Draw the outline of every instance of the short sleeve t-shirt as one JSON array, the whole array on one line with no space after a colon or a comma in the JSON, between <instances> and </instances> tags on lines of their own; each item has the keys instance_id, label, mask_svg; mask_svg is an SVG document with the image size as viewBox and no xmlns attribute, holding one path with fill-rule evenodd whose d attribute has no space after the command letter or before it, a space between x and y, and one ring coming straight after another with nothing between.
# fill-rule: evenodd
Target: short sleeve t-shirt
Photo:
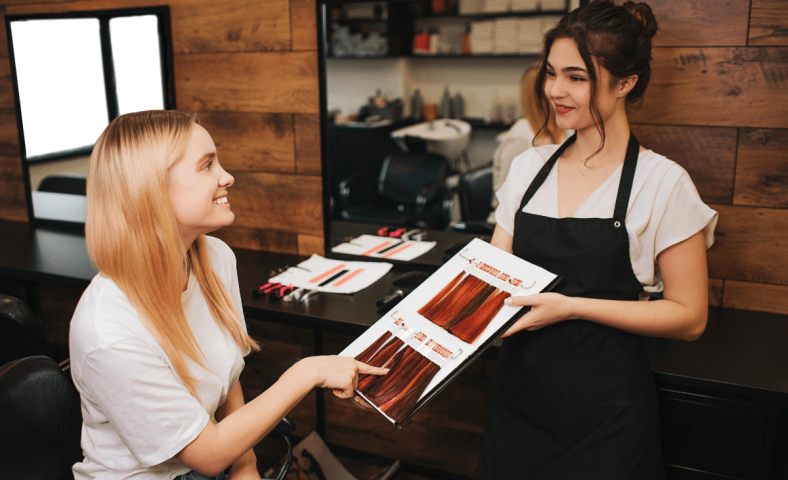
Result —
<instances>
[{"instance_id":1,"label":"short sleeve t-shirt","mask_svg":"<svg viewBox=\"0 0 788 480\"><path fill-rule=\"evenodd\" d=\"M656 259L660 252L702 231L705 237L707 248L713 244L713 234L718 216L716 212L703 203L687 172L678 164L650 150L639 152L627 211L626 226L630 243L630 256L634 272L644 289L645 296L662 291L663 287ZM513 235L515 214L519 208L525 192L538 172L560 145L549 145L529 149L514 159L504 184L496 194L499 204L495 214L496 222L508 235ZM574 218L612 218L623 166L622 163L597 190L590 195L574 214ZM551 170L544 182L524 208L523 212L547 217L558 218L558 178L556 165Z\"/></svg>"},{"instance_id":2,"label":"short sleeve t-shirt","mask_svg":"<svg viewBox=\"0 0 788 480\"><path fill-rule=\"evenodd\" d=\"M195 277L191 274L182 300L186 317L207 362L208 371L189 361L191 373L199 380L196 385L199 398L192 396L175 373L169 360L151 333L145 328L125 294L108 278L97 275L83 294L73 317L70 330L70 349L72 376L80 394L83 419L82 437L83 461L73 466L76 480L97 479L171 479L191 470L174 456L194 440L205 427L237 381L244 366L244 352L215 322ZM207 236L213 268L228 290L245 329L234 253L224 242Z\"/></svg>"}]
</instances>

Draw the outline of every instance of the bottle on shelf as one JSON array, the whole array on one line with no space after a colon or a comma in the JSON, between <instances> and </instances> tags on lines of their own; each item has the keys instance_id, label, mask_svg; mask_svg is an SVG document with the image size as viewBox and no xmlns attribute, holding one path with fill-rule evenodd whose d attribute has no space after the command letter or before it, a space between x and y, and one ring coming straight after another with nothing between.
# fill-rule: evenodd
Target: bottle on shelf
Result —
<instances>
[{"instance_id":1,"label":"bottle on shelf","mask_svg":"<svg viewBox=\"0 0 788 480\"><path fill-rule=\"evenodd\" d=\"M462 37L462 55L468 56L472 54L471 43L471 27L470 23L466 25L466 29Z\"/></svg>"},{"instance_id":2,"label":"bottle on shelf","mask_svg":"<svg viewBox=\"0 0 788 480\"><path fill-rule=\"evenodd\" d=\"M464 118L464 99L459 92L452 98L452 118L460 119Z\"/></svg>"},{"instance_id":3,"label":"bottle on shelf","mask_svg":"<svg viewBox=\"0 0 788 480\"><path fill-rule=\"evenodd\" d=\"M440 118L450 118L452 111L452 99L450 94L448 85L446 85L444 91L443 95L441 99L440 108Z\"/></svg>"},{"instance_id":4,"label":"bottle on shelf","mask_svg":"<svg viewBox=\"0 0 788 480\"><path fill-rule=\"evenodd\" d=\"M415 121L421 121L423 117L423 108L424 102L419 89L416 89L412 98L411 99L411 115Z\"/></svg>"}]
</instances>

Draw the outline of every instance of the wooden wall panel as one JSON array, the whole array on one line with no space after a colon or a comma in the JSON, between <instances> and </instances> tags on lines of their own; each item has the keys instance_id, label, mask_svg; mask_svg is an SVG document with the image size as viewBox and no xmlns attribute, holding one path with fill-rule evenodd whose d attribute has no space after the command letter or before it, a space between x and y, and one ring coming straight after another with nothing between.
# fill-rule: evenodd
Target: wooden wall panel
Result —
<instances>
[{"instance_id":1,"label":"wooden wall panel","mask_svg":"<svg viewBox=\"0 0 788 480\"><path fill-rule=\"evenodd\" d=\"M737 281L731 280L726 280L723 307L770 312L775 313L788 314L788 286L784 285L770 285Z\"/></svg>"},{"instance_id":2,"label":"wooden wall panel","mask_svg":"<svg viewBox=\"0 0 788 480\"><path fill-rule=\"evenodd\" d=\"M5 24L5 7L0 5L0 57L8 57L8 51L7 36Z\"/></svg>"},{"instance_id":3,"label":"wooden wall panel","mask_svg":"<svg viewBox=\"0 0 788 480\"><path fill-rule=\"evenodd\" d=\"M320 122L319 115L315 114L295 114L295 138L296 160L296 170L298 174L315 175L321 175L322 170L321 161L320 128Z\"/></svg>"},{"instance_id":4,"label":"wooden wall panel","mask_svg":"<svg viewBox=\"0 0 788 480\"><path fill-rule=\"evenodd\" d=\"M179 109L245 112L289 113L319 113L317 62L317 52L273 52L269 53L201 54L175 55L176 87Z\"/></svg>"},{"instance_id":5,"label":"wooden wall panel","mask_svg":"<svg viewBox=\"0 0 788 480\"><path fill-rule=\"evenodd\" d=\"M20 156L19 141L15 111L11 109L0 109L0 155L11 156Z\"/></svg>"},{"instance_id":6,"label":"wooden wall panel","mask_svg":"<svg viewBox=\"0 0 788 480\"><path fill-rule=\"evenodd\" d=\"M324 240L323 236L310 235L298 234L298 254L304 256L311 256L312 254L325 255Z\"/></svg>"},{"instance_id":7,"label":"wooden wall panel","mask_svg":"<svg viewBox=\"0 0 788 480\"><path fill-rule=\"evenodd\" d=\"M270 251L282 253L296 254L299 253L299 236L294 233L264 230L234 226L229 226L214 232L210 235L216 236L232 247L246 249ZM230 188L229 195L231 204L233 203L234 191Z\"/></svg>"},{"instance_id":8,"label":"wooden wall panel","mask_svg":"<svg viewBox=\"0 0 788 480\"><path fill-rule=\"evenodd\" d=\"M26 221L28 220L27 208L21 161L20 156L8 156L0 155L0 218L7 220Z\"/></svg>"},{"instance_id":9,"label":"wooden wall panel","mask_svg":"<svg viewBox=\"0 0 788 480\"><path fill-rule=\"evenodd\" d=\"M752 46L759 45L788 45L788 3L784 0L752 0L752 5L750 15L750 23L748 44Z\"/></svg>"},{"instance_id":10,"label":"wooden wall panel","mask_svg":"<svg viewBox=\"0 0 788 480\"><path fill-rule=\"evenodd\" d=\"M788 47L722 48L657 48L653 49L652 77L642 108L632 114L631 120L636 123L715 126L739 126L773 128L788 128L788 115L782 107L788 100Z\"/></svg>"},{"instance_id":11,"label":"wooden wall panel","mask_svg":"<svg viewBox=\"0 0 788 480\"><path fill-rule=\"evenodd\" d=\"M236 217L234 226L314 235L319 236L323 234L322 206L322 179L315 176L230 172L237 178L230 197Z\"/></svg>"},{"instance_id":12,"label":"wooden wall panel","mask_svg":"<svg viewBox=\"0 0 788 480\"><path fill-rule=\"evenodd\" d=\"M714 306L721 306L723 302L724 284L724 280L720 279L710 278L709 280L708 289L709 305Z\"/></svg>"},{"instance_id":13,"label":"wooden wall panel","mask_svg":"<svg viewBox=\"0 0 788 480\"><path fill-rule=\"evenodd\" d=\"M742 129L739 141L734 204L741 205L788 207L788 130L764 129Z\"/></svg>"},{"instance_id":14,"label":"wooden wall panel","mask_svg":"<svg viewBox=\"0 0 788 480\"><path fill-rule=\"evenodd\" d=\"M666 0L650 0L646 2L651 6L659 24L659 31L654 40L654 46L745 46L747 42L748 16L750 5L749 0L705 0L701 2ZM624 2L619 0L615 3L620 4Z\"/></svg>"},{"instance_id":15,"label":"wooden wall panel","mask_svg":"<svg viewBox=\"0 0 788 480\"><path fill-rule=\"evenodd\" d=\"M655 125L633 124L631 128L641 144L674 161L687 170L705 203L731 203L733 197L734 175L736 163L737 128L659 126Z\"/></svg>"},{"instance_id":16,"label":"wooden wall panel","mask_svg":"<svg viewBox=\"0 0 788 480\"><path fill-rule=\"evenodd\" d=\"M291 0L292 36L292 51L305 50L317 50L317 28L316 5L315 0Z\"/></svg>"},{"instance_id":17,"label":"wooden wall panel","mask_svg":"<svg viewBox=\"0 0 788 480\"><path fill-rule=\"evenodd\" d=\"M291 114L236 113L230 112L199 112L199 118L201 123L211 135L217 148L220 162L225 169L232 170L295 173L295 165L293 119Z\"/></svg>"},{"instance_id":18,"label":"wooden wall panel","mask_svg":"<svg viewBox=\"0 0 788 480\"><path fill-rule=\"evenodd\" d=\"M769 284L788 285L788 210L724 205L715 204L710 206L719 212L719 219L715 234L715 243L708 252L709 273L711 277L726 279L726 291L729 279Z\"/></svg>"},{"instance_id":19,"label":"wooden wall panel","mask_svg":"<svg viewBox=\"0 0 788 480\"><path fill-rule=\"evenodd\" d=\"M15 105L13 83L11 76L11 71L10 62L6 59L0 58L0 109L9 110L15 110Z\"/></svg>"},{"instance_id":20,"label":"wooden wall panel","mask_svg":"<svg viewBox=\"0 0 788 480\"><path fill-rule=\"evenodd\" d=\"M263 2L252 0L123 0L85 0L61 3L24 2L17 1L7 7L9 14L56 13L70 11L83 11L163 5L169 5L173 37L173 49L175 53L232 52L255 51L289 50L291 41L290 34L290 13L289 0L267 0Z\"/></svg>"}]
</instances>

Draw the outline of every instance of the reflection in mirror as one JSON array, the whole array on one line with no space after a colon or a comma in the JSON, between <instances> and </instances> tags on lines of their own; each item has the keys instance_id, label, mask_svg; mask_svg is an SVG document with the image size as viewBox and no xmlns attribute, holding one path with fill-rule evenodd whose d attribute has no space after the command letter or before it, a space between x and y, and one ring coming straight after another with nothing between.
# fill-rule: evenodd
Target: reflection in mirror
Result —
<instances>
[{"instance_id":1,"label":"reflection in mirror","mask_svg":"<svg viewBox=\"0 0 788 480\"><path fill-rule=\"evenodd\" d=\"M86 210L85 183L92 146L109 122L121 114L144 110L175 108L168 7L151 8L6 17L14 88L17 93L16 104L20 146L31 207L31 219L84 224Z\"/></svg>"},{"instance_id":2,"label":"reflection in mirror","mask_svg":"<svg viewBox=\"0 0 788 480\"><path fill-rule=\"evenodd\" d=\"M440 251L415 259L413 263L441 264L444 250L477 236L489 239L493 229L493 159L502 137L522 115L521 82L526 68L538 61L542 36L569 6L569 1L555 0L548 9L514 12L433 11L437 3L425 0L374 2L348 2L325 0L320 10L321 99L325 116L323 130L323 172L326 182L326 251L360 234L375 235L380 227L419 228L429 230L428 237L441 239ZM492 44L479 38L484 31L505 26L528 34L499 36L508 43ZM432 42L428 48L422 41Z\"/></svg>"}]
</instances>

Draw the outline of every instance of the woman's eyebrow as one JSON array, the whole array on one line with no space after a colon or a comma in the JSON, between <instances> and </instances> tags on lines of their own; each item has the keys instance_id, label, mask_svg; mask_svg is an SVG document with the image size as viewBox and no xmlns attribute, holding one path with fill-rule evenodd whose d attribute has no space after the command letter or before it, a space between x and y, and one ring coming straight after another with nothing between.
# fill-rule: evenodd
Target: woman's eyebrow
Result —
<instances>
[{"instance_id":1,"label":"woman's eyebrow","mask_svg":"<svg viewBox=\"0 0 788 480\"><path fill-rule=\"evenodd\" d=\"M196 162L198 163L202 163L209 160L214 160L216 157L216 152L210 152L205 154Z\"/></svg>"},{"instance_id":2,"label":"woman's eyebrow","mask_svg":"<svg viewBox=\"0 0 788 480\"><path fill-rule=\"evenodd\" d=\"M569 66L571 67L566 67L561 70L562 72L573 71L577 71L586 72L586 69L582 68L583 67ZM546 65L550 68L554 70L555 70L553 66L548 62L546 60Z\"/></svg>"}]
</instances>

